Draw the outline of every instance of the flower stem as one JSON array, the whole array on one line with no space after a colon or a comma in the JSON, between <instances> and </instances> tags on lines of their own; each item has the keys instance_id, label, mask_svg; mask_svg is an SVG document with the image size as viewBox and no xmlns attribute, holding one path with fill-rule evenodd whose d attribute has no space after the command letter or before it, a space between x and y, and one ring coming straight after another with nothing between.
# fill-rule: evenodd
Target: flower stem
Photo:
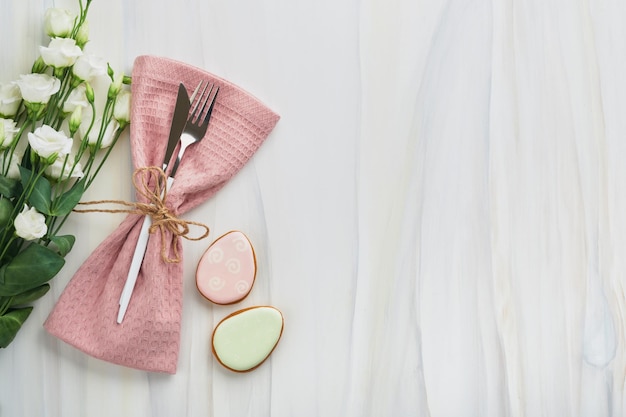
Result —
<instances>
[{"instance_id":1,"label":"flower stem","mask_svg":"<svg viewBox=\"0 0 626 417\"><path fill-rule=\"evenodd\" d=\"M104 164L115 145L121 135L123 131L122 129L118 129L115 133L115 136L110 147L107 150L105 154L100 163L96 169L95 173L90 177L86 184L85 189L89 188L95 178Z\"/></svg>"},{"instance_id":2,"label":"flower stem","mask_svg":"<svg viewBox=\"0 0 626 417\"><path fill-rule=\"evenodd\" d=\"M4 264L5 263L1 261L3 260L6 253L13 242L16 238L17 237L13 234L12 234L10 239L9 240L4 246L2 251L0 254L0 264Z\"/></svg>"},{"instance_id":3,"label":"flower stem","mask_svg":"<svg viewBox=\"0 0 626 417\"><path fill-rule=\"evenodd\" d=\"M95 144L93 146L93 150L90 154L89 158L84 170L85 176L89 176L94 163L96 157L97 151L101 149L102 142L108 126L112 118L115 99L108 98L105 104L105 108L104 108L98 137ZM106 159L106 157L110 151L109 149L104 159Z\"/></svg>"}]
</instances>

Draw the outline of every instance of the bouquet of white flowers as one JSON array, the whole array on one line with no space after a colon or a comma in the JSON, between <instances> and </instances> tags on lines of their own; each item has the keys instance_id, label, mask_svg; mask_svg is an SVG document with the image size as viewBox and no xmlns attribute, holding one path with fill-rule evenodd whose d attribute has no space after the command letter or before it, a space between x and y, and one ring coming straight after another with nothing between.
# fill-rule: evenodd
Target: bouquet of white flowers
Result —
<instances>
[{"instance_id":1,"label":"bouquet of white flowers","mask_svg":"<svg viewBox=\"0 0 626 417\"><path fill-rule=\"evenodd\" d=\"M122 74L116 74L104 60L83 51L88 39L87 13L92 0L79 0L80 11L75 16L71 11L55 8L46 11L44 28L51 39L49 45L40 47L40 56L34 63L30 74L22 75L16 81L0 85L0 349L9 345L33 309L28 304L43 296L49 289L47 282L59 272L64 264L64 257L71 249L75 240L74 236L60 234L62 224L77 204L100 170L116 142L129 123L130 103L130 90L123 85L130 83L130 79ZM109 85L106 98L98 101L92 85L97 78L106 79Z\"/></svg>"}]
</instances>

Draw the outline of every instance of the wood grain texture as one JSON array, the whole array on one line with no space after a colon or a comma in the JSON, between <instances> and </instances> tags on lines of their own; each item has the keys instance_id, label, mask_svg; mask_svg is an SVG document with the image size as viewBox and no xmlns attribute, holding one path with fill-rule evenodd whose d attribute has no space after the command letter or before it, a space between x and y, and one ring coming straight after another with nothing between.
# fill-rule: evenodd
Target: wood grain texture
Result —
<instances>
[{"instance_id":1,"label":"wood grain texture","mask_svg":"<svg viewBox=\"0 0 626 417\"><path fill-rule=\"evenodd\" d=\"M335 1L93 0L89 50L108 59L113 67L130 73L135 56L146 54L165 56L199 66L245 88L282 116L274 132L245 168L211 200L189 213L188 219L207 223L213 231L206 242L185 242L183 327L178 372L173 376L141 372L94 360L49 336L41 326L68 281L87 256L122 221L119 215L74 215L65 228L79 240L48 295L40 301L15 342L0 354L0 416L319 416L512 416L626 416L626 257L626 77L626 6L619 0L564 0ZM227 371L211 357L210 338L214 325L233 311L254 305L274 305L286 318L281 341L267 362L253 372L241 375ZM211 241L230 230L242 230L254 244L258 268L255 285L245 301L231 306L210 305L195 289L194 268ZM0 1L0 81L9 81L28 70L44 38L41 21L46 7L76 8L75 0ZM128 142L121 144L86 199L131 199Z\"/></svg>"}]
</instances>

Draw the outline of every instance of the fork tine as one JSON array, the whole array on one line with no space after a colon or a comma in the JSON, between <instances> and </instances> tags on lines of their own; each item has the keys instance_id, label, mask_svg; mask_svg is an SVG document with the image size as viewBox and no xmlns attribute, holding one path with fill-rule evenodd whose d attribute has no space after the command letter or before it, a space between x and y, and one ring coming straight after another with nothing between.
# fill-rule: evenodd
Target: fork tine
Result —
<instances>
[{"instance_id":1,"label":"fork tine","mask_svg":"<svg viewBox=\"0 0 626 417\"><path fill-rule=\"evenodd\" d=\"M196 112L198 108L198 107L203 100L203 97L207 87L209 86L209 83L207 82L202 89L197 100L194 101L196 94L199 90L201 85L202 85L203 81L200 81L200 83L194 92L190 100L193 104L193 107L191 111L190 110L190 115L188 121L193 121L193 120L198 118L200 114Z\"/></svg>"},{"instance_id":2,"label":"fork tine","mask_svg":"<svg viewBox=\"0 0 626 417\"><path fill-rule=\"evenodd\" d=\"M200 89L203 83L203 80L201 80L195 89L190 98L189 100L192 104L194 101L195 97Z\"/></svg>"},{"instance_id":3,"label":"fork tine","mask_svg":"<svg viewBox=\"0 0 626 417\"><path fill-rule=\"evenodd\" d=\"M197 114L198 120L203 113L204 115L204 112L212 92L214 86L211 83L211 85L208 92L207 93L206 97L203 98L202 103L202 107L198 112ZM204 96L204 92L203 90L203 94Z\"/></svg>"},{"instance_id":4,"label":"fork tine","mask_svg":"<svg viewBox=\"0 0 626 417\"><path fill-rule=\"evenodd\" d=\"M215 93L210 101L209 107L205 116L202 122L203 124L207 124L208 125L216 100L217 96L219 92L219 87L220 86L216 87ZM208 99L210 96L213 89L213 86L212 86L207 96L207 100L205 103L203 107L202 112L204 112L204 109L208 103Z\"/></svg>"}]
</instances>

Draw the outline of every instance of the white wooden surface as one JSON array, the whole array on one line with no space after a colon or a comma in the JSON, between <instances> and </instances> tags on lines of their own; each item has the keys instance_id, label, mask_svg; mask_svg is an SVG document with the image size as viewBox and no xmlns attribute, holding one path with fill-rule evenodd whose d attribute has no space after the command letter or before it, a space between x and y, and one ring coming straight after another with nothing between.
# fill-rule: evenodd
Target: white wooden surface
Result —
<instances>
[{"instance_id":1,"label":"white wooden surface","mask_svg":"<svg viewBox=\"0 0 626 417\"><path fill-rule=\"evenodd\" d=\"M185 306L179 372L173 376L145 373L94 360L49 336L41 326L65 284L89 253L120 222L121 216L76 215L66 228L79 239L64 269L12 345L0 353L0 416L7 416L437 416L626 416L626 293L626 3L620 0L416 0L364 1L191 0L93 0L90 50L108 59L114 68L130 72L135 56L149 53L189 62L230 80L257 96L283 116L273 133L250 163L220 194L188 215L212 227L212 239L233 228L245 232L255 245L260 269L251 295L238 306L211 307L196 291L193 279L196 263L211 241L185 243ZM285 313L285 333L269 361L250 374L234 374L222 368L210 355L209 339L214 325L232 310L257 304L271 304ZM28 70L44 38L40 24L46 7L76 8L75 0L0 1L0 79L7 82ZM132 198L128 143L122 143L87 198Z\"/></svg>"}]
</instances>

